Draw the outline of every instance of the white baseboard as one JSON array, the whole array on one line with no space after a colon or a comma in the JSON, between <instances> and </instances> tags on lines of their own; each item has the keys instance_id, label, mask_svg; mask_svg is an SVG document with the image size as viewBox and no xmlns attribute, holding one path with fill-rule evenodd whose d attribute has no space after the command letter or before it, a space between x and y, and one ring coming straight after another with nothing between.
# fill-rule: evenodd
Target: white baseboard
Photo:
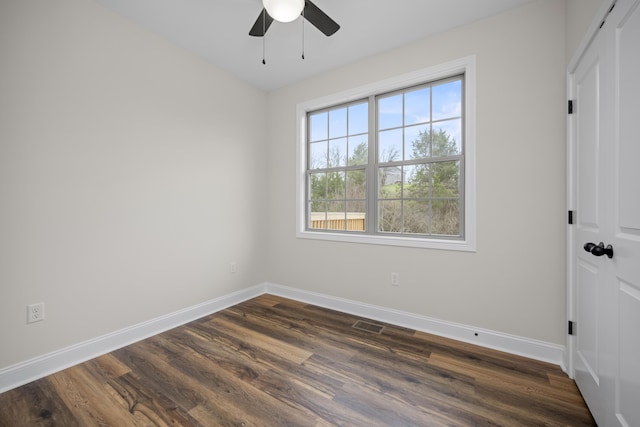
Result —
<instances>
[{"instance_id":1,"label":"white baseboard","mask_svg":"<svg viewBox=\"0 0 640 427\"><path fill-rule=\"evenodd\" d=\"M0 369L0 393L22 385L107 353L213 313L257 296L264 293L265 285L258 285L217 298L120 330L61 349L8 367Z\"/></svg>"},{"instance_id":2,"label":"white baseboard","mask_svg":"<svg viewBox=\"0 0 640 427\"><path fill-rule=\"evenodd\" d=\"M563 356L564 350L563 346L427 317L387 308L270 283L265 283L239 291L105 335L1 369L0 370L0 393L25 384L141 340L221 310L265 293L276 295L363 317L458 340L558 365L564 370Z\"/></svg>"},{"instance_id":3,"label":"white baseboard","mask_svg":"<svg viewBox=\"0 0 640 427\"><path fill-rule=\"evenodd\" d=\"M564 346L471 326L437 319L392 309L293 288L270 283L265 283L266 293L272 294L371 319L441 336L538 360L558 365L564 370Z\"/></svg>"}]
</instances>

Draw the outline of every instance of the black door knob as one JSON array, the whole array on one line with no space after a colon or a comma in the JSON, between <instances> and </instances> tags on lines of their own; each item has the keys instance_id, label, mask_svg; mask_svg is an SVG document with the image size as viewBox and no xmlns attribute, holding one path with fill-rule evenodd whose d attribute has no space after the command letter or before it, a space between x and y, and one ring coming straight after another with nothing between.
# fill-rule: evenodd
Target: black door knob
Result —
<instances>
[{"instance_id":1,"label":"black door knob","mask_svg":"<svg viewBox=\"0 0 640 427\"><path fill-rule=\"evenodd\" d=\"M602 241L597 245L590 243L586 243L583 248L590 253L595 256L601 256L605 255L609 258L613 258L613 248L610 244L605 247L604 243Z\"/></svg>"}]
</instances>

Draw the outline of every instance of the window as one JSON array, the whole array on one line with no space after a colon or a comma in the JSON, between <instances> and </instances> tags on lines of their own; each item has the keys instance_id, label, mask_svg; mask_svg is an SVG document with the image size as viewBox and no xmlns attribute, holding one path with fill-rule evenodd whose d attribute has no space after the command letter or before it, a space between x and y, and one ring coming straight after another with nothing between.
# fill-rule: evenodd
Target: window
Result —
<instances>
[{"instance_id":1,"label":"window","mask_svg":"<svg viewBox=\"0 0 640 427\"><path fill-rule=\"evenodd\" d=\"M461 178L462 166L464 162L464 141L462 133L463 75L448 80L435 82L377 97L376 157L375 168L378 176L376 196L377 212L376 232L421 235L433 237L464 238L461 203L464 190Z\"/></svg>"},{"instance_id":2,"label":"window","mask_svg":"<svg viewBox=\"0 0 640 427\"><path fill-rule=\"evenodd\" d=\"M307 228L318 230L332 230L366 232L367 198L366 192L367 182L367 167L369 163L368 104L365 100L354 103L314 112L308 114L307 158Z\"/></svg>"},{"instance_id":3,"label":"window","mask_svg":"<svg viewBox=\"0 0 640 427\"><path fill-rule=\"evenodd\" d=\"M475 58L469 57L449 64L407 75L345 93L298 105L299 134L298 237L331 240L464 250L475 250L475 186L474 179L475 151Z\"/></svg>"}]
</instances>

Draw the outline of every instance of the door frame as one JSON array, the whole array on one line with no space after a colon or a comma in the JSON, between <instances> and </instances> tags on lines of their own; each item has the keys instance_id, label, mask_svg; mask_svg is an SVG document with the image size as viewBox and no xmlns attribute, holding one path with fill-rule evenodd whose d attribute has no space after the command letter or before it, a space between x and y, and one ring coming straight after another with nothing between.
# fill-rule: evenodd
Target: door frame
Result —
<instances>
[{"instance_id":1,"label":"door frame","mask_svg":"<svg viewBox=\"0 0 640 427\"><path fill-rule=\"evenodd\" d=\"M575 368L573 362L573 358L575 350L575 335L568 335L568 327L570 320L575 322L577 309L575 305L576 292L575 261L575 246L574 242L575 236L574 226L566 225L566 252L567 256L566 263L567 267L566 276L566 322L567 332L563 360L564 368L569 377L574 378L575 374ZM576 69L592 41L599 30L602 23L608 14L616 0L605 0L601 6L580 43L567 67L567 78L566 82L567 100L574 100L576 95L574 92L575 76ZM576 168L576 115L567 114L566 131L566 159L567 201L566 206L568 211L575 212L576 188L575 176Z\"/></svg>"}]
</instances>

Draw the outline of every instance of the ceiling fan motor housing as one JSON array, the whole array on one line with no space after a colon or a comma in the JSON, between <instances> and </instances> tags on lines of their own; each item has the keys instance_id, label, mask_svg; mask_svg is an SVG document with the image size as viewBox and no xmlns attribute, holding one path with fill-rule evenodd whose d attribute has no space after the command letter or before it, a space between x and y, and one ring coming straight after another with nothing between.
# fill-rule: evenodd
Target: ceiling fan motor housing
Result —
<instances>
[{"instance_id":1,"label":"ceiling fan motor housing","mask_svg":"<svg viewBox=\"0 0 640 427\"><path fill-rule=\"evenodd\" d=\"M280 22L290 22L296 19L301 13L305 5L305 0L263 0L263 5L271 17Z\"/></svg>"}]
</instances>

